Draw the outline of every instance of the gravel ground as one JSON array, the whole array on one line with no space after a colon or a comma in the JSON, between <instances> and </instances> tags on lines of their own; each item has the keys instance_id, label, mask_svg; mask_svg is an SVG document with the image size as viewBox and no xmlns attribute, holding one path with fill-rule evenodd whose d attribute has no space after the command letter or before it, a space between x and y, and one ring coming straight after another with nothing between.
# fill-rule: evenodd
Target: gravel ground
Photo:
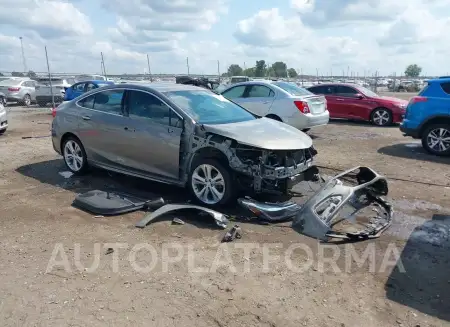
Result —
<instances>
[{"instance_id":1,"label":"gravel ground","mask_svg":"<svg viewBox=\"0 0 450 327\"><path fill-rule=\"evenodd\" d=\"M327 174L358 165L366 165L389 177L390 198L396 209L394 225L379 239L362 243L325 245L296 233L286 224L267 226L242 223L243 238L237 242L221 245L220 240L224 232L216 229L202 216L177 216L186 221L186 225L171 225L170 218L153 223L143 230L135 229L133 224L143 216L143 212L111 217L95 217L70 206L76 193L94 188L115 187L151 197L158 196L180 200L185 198L184 190L96 170L87 176L66 178L58 173L66 170L60 157L53 152L49 137L26 139L21 137L49 135L51 116L46 109L9 107L10 128L0 139L0 185L1 203L0 246L0 321L2 326L294 326L450 326L450 244L450 229L445 219L450 212L450 186L449 159L433 157L424 152L417 141L403 137L397 127L378 128L366 123L336 121L310 132L319 153L316 162ZM360 266L352 254L370 253L369 260ZM287 249L295 244L308 247L312 253L298 250L288 254ZM336 265L321 265L321 258L329 259L337 255ZM137 244L151 245L155 253L135 248ZM62 263L50 269L52 254ZM142 268L155 263L152 271L136 270L135 264ZM120 243L125 248L121 249L106 243ZM116 248L110 255L105 252L108 247ZM166 257L174 261L165 266ZM63 267L64 258L69 266Z\"/></svg>"}]
</instances>

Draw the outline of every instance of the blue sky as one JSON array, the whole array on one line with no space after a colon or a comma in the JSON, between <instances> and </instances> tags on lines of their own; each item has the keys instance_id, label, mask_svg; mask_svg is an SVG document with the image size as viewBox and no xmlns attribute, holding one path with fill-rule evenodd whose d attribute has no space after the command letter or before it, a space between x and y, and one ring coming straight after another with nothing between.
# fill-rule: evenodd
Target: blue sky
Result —
<instances>
[{"instance_id":1,"label":"blue sky","mask_svg":"<svg viewBox=\"0 0 450 327\"><path fill-rule=\"evenodd\" d=\"M47 45L52 70L60 72L100 72L100 52L104 53L107 69L113 73L135 73L147 70L147 55L149 55L153 73L186 73L186 57L189 57L190 71L196 73L216 73L219 60L222 73L230 64L253 65L256 60L264 59L269 63L284 61L290 67L312 74L318 69L321 75L349 69L360 74L377 71L381 74L402 73L408 64L416 63L423 67L423 72L432 75L448 74L448 68L446 55L450 49L449 22L445 9L450 5L450 0L411 0L399 3L391 0L289 0L272 1L266 0L244 2L235 0L72 0L0 0L0 7L9 9L0 13L0 71L24 70L18 37L23 35L27 69L43 72L46 68L43 46Z\"/></svg>"}]
</instances>

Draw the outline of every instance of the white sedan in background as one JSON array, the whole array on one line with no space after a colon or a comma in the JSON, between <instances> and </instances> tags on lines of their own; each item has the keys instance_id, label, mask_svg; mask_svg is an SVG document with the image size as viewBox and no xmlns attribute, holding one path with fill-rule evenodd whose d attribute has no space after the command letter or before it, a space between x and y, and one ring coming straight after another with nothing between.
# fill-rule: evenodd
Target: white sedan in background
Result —
<instances>
[{"instance_id":1,"label":"white sedan in background","mask_svg":"<svg viewBox=\"0 0 450 327\"><path fill-rule=\"evenodd\" d=\"M221 94L226 98L238 104L257 116L263 116L283 122L303 131L306 131L313 127L329 124L329 113L327 109L326 100L324 96L319 96L312 93L305 89L299 87L292 83L281 81L251 81L234 84L221 91Z\"/></svg>"}]
</instances>

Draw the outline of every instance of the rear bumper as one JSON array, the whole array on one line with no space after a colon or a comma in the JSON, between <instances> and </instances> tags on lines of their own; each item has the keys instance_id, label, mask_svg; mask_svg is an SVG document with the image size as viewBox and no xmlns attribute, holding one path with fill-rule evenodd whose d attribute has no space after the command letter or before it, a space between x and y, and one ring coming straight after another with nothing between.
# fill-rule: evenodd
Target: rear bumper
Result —
<instances>
[{"instance_id":1,"label":"rear bumper","mask_svg":"<svg viewBox=\"0 0 450 327\"><path fill-rule=\"evenodd\" d=\"M399 128L402 133L405 135L403 136L409 136L418 139L420 138L420 133L418 129L414 128L410 128L406 127L404 123L402 123Z\"/></svg>"},{"instance_id":2,"label":"rear bumper","mask_svg":"<svg viewBox=\"0 0 450 327\"><path fill-rule=\"evenodd\" d=\"M23 97L19 94L6 94L6 97L7 101L14 102L22 101L23 99Z\"/></svg>"},{"instance_id":3,"label":"rear bumper","mask_svg":"<svg viewBox=\"0 0 450 327\"><path fill-rule=\"evenodd\" d=\"M36 102L41 103L48 103L52 102L52 96L50 95L37 95L36 98ZM58 103L63 102L63 96L61 95L54 95L54 99L55 103Z\"/></svg>"},{"instance_id":4,"label":"rear bumper","mask_svg":"<svg viewBox=\"0 0 450 327\"><path fill-rule=\"evenodd\" d=\"M293 117L289 118L284 122L298 129L305 129L325 125L327 125L329 121L329 111L325 110L322 114L304 114L300 113L300 112Z\"/></svg>"}]
</instances>

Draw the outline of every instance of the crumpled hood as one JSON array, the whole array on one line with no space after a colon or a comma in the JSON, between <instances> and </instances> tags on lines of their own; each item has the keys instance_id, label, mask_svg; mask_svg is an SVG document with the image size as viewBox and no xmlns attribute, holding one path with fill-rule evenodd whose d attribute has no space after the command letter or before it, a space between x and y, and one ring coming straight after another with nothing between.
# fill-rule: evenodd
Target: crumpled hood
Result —
<instances>
[{"instance_id":1,"label":"crumpled hood","mask_svg":"<svg viewBox=\"0 0 450 327\"><path fill-rule=\"evenodd\" d=\"M262 118L243 122L224 124L204 125L206 131L224 136L233 139L242 144L270 150L292 150L305 149L312 146L312 140L309 136L297 129L291 126L275 120L267 118Z\"/></svg>"}]
</instances>

